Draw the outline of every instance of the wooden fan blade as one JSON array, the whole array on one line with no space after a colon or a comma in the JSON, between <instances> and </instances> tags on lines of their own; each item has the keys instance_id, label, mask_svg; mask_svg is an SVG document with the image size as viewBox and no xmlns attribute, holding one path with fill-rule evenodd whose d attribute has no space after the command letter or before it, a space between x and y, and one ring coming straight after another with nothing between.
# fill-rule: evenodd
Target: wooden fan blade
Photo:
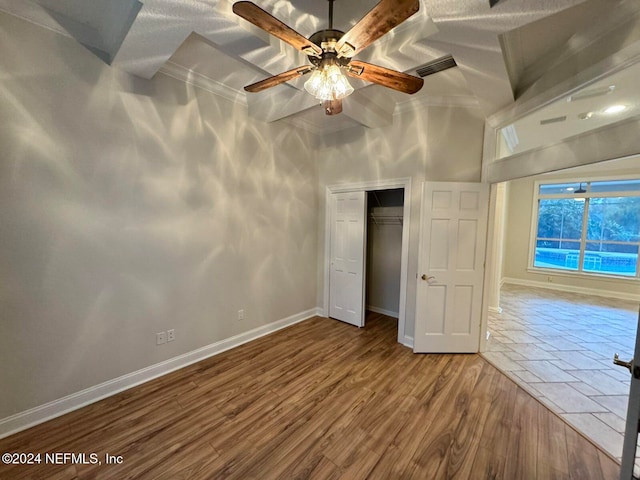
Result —
<instances>
[{"instance_id":1,"label":"wooden fan blade","mask_svg":"<svg viewBox=\"0 0 640 480\"><path fill-rule=\"evenodd\" d=\"M244 87L245 91L253 93L259 92L285 82L301 76L313 70L313 66L303 66L279 74Z\"/></svg>"},{"instance_id":2,"label":"wooden fan blade","mask_svg":"<svg viewBox=\"0 0 640 480\"><path fill-rule=\"evenodd\" d=\"M345 57L350 58L363 50L374 41L401 23L419 10L419 0L382 0L368 13L336 43L335 49L339 57Z\"/></svg>"},{"instance_id":3,"label":"wooden fan blade","mask_svg":"<svg viewBox=\"0 0 640 480\"><path fill-rule=\"evenodd\" d=\"M294 30L253 3L248 1L241 1L233 4L232 8L234 13L251 23L308 55L315 56L321 56L323 52L321 48L310 41Z\"/></svg>"},{"instance_id":4,"label":"wooden fan blade","mask_svg":"<svg viewBox=\"0 0 640 480\"><path fill-rule=\"evenodd\" d=\"M334 115L338 114L342 112L342 99L335 100L327 100L323 101L323 107L325 111L326 115Z\"/></svg>"},{"instance_id":5,"label":"wooden fan blade","mask_svg":"<svg viewBox=\"0 0 640 480\"><path fill-rule=\"evenodd\" d=\"M418 92L422 87L424 82L422 78L417 77L383 67L352 59L346 72L349 76L366 80L401 92L411 94Z\"/></svg>"}]
</instances>

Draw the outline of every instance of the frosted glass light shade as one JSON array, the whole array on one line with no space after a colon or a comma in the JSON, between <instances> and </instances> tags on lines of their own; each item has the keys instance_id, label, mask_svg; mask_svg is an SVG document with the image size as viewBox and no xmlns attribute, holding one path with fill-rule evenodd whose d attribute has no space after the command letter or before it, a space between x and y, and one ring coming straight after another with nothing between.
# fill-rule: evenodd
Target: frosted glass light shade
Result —
<instances>
[{"instance_id":1,"label":"frosted glass light shade","mask_svg":"<svg viewBox=\"0 0 640 480\"><path fill-rule=\"evenodd\" d=\"M323 66L313 72L311 76L304 84L305 90L316 98L323 101L328 100L336 100L344 98L353 93L354 89L349 83L347 79L342 73L337 65L333 64Z\"/></svg>"}]
</instances>

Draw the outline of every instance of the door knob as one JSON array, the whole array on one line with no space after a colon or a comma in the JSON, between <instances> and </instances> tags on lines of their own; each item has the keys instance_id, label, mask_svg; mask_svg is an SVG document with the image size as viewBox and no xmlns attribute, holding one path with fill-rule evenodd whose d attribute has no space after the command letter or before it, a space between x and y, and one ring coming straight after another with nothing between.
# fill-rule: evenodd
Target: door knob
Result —
<instances>
[{"instance_id":1,"label":"door knob","mask_svg":"<svg viewBox=\"0 0 640 480\"><path fill-rule=\"evenodd\" d=\"M425 274L424 273L421 277L422 280L426 281L435 280L435 277L433 276L428 276Z\"/></svg>"},{"instance_id":2,"label":"door knob","mask_svg":"<svg viewBox=\"0 0 640 480\"><path fill-rule=\"evenodd\" d=\"M633 358L629 361L624 361L619 359L619 357L617 353L614 354L613 363L616 365L621 366L626 368L631 372L629 373L633 373Z\"/></svg>"}]
</instances>

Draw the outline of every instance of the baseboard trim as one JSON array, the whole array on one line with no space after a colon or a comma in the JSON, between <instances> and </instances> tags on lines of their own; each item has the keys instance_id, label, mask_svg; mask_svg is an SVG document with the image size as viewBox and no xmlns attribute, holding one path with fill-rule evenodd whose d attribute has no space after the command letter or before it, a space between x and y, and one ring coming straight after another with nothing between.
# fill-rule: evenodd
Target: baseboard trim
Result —
<instances>
[{"instance_id":1,"label":"baseboard trim","mask_svg":"<svg viewBox=\"0 0 640 480\"><path fill-rule=\"evenodd\" d=\"M372 306L366 306L366 310L372 311L372 312L381 314L397 318L399 317L399 313L383 309L378 307Z\"/></svg>"},{"instance_id":2,"label":"baseboard trim","mask_svg":"<svg viewBox=\"0 0 640 480\"><path fill-rule=\"evenodd\" d=\"M321 314L322 308L313 308L257 328L214 343L198 349L105 382L50 402L13 415L0 420L0 439L4 438L16 433L83 407L131 388L167 374L246 343Z\"/></svg>"},{"instance_id":3,"label":"baseboard trim","mask_svg":"<svg viewBox=\"0 0 640 480\"><path fill-rule=\"evenodd\" d=\"M640 301L640 294L635 294L583 287L579 287L570 285L544 282L508 277L504 279L505 283L516 285L533 287L580 294L591 295L608 298L612 298L631 301Z\"/></svg>"},{"instance_id":4,"label":"baseboard trim","mask_svg":"<svg viewBox=\"0 0 640 480\"><path fill-rule=\"evenodd\" d=\"M501 314L503 311L504 310L500 307L496 307L490 306L489 308L488 306L488 311L494 313Z\"/></svg>"},{"instance_id":5,"label":"baseboard trim","mask_svg":"<svg viewBox=\"0 0 640 480\"><path fill-rule=\"evenodd\" d=\"M401 343L405 346L412 349L414 348L414 337L406 335L405 334L404 341Z\"/></svg>"}]
</instances>

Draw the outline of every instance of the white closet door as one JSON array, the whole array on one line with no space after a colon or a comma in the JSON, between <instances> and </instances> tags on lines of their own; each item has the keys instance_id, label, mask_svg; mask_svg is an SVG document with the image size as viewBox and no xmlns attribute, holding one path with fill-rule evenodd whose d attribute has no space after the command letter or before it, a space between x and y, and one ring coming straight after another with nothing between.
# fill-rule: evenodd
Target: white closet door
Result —
<instances>
[{"instance_id":1,"label":"white closet door","mask_svg":"<svg viewBox=\"0 0 640 480\"><path fill-rule=\"evenodd\" d=\"M360 192L336 193L331 195L330 276L329 298L330 302L329 316L359 327L364 326L364 283L365 261L366 191Z\"/></svg>"}]
</instances>

